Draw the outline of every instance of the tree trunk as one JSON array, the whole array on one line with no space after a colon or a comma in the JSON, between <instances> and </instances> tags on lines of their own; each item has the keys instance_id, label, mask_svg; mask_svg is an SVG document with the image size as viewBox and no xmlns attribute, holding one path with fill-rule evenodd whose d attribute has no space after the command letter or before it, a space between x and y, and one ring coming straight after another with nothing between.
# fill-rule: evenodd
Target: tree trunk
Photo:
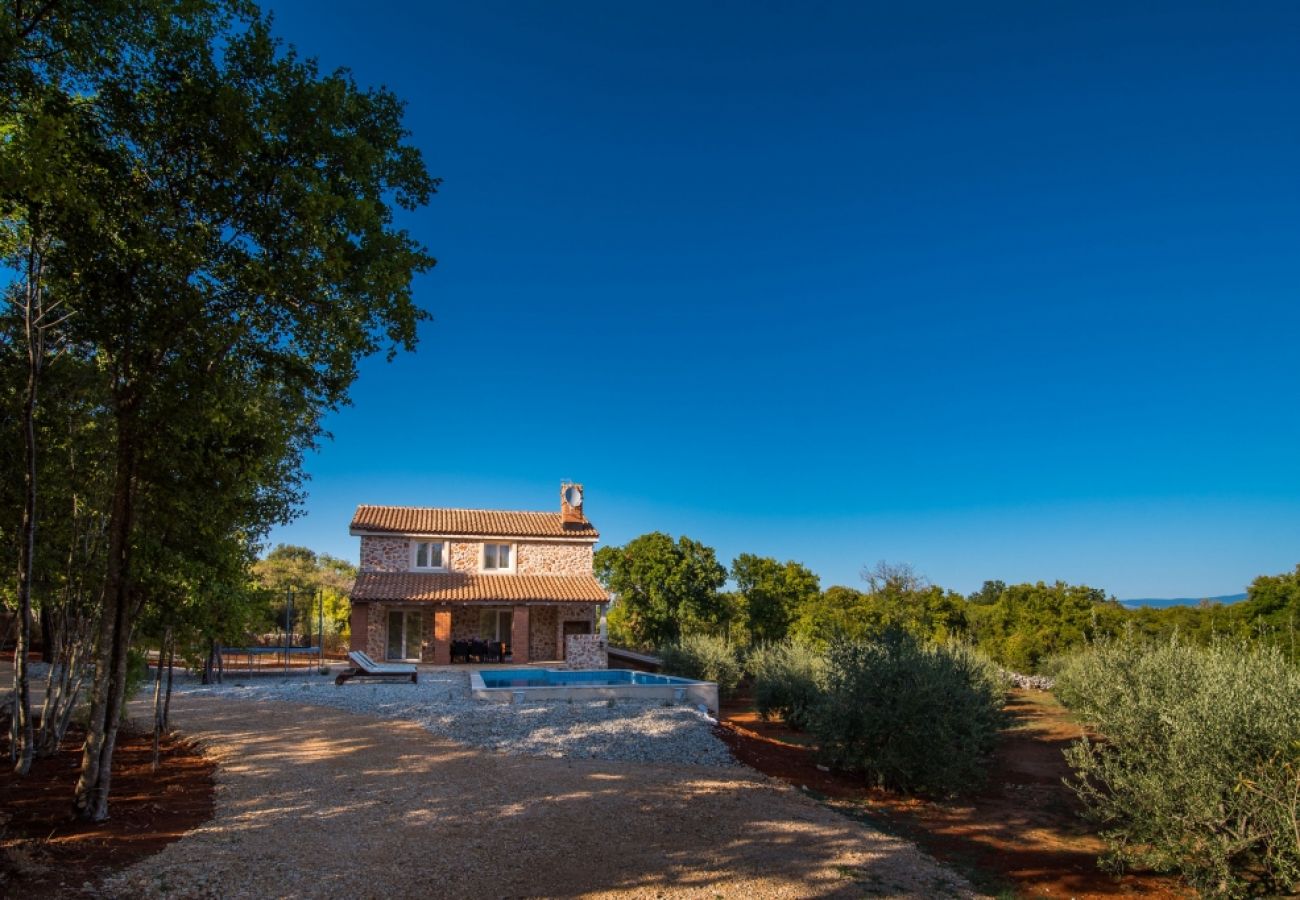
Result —
<instances>
[{"instance_id":1,"label":"tree trunk","mask_svg":"<svg viewBox=\"0 0 1300 900\"><path fill-rule=\"evenodd\" d=\"M96 642L95 673L91 698L91 708L74 806L78 818L87 821L102 821L108 818L108 798L111 782L111 763L124 698L132 613L129 581L130 539L132 528L136 459L135 437L129 411L119 409L119 431L112 503L109 522L106 572L100 626Z\"/></svg>"},{"instance_id":2,"label":"tree trunk","mask_svg":"<svg viewBox=\"0 0 1300 900\"><path fill-rule=\"evenodd\" d=\"M209 685L213 683L215 640L210 640L208 651L204 659L201 681L202 685Z\"/></svg>"},{"instance_id":3,"label":"tree trunk","mask_svg":"<svg viewBox=\"0 0 1300 900\"><path fill-rule=\"evenodd\" d=\"M54 646L55 656L47 677L45 702L42 708L36 742L36 753L38 757L50 756L57 752L77 704L87 667L86 659L90 655L94 622L79 593L66 588L60 607L50 611L59 637Z\"/></svg>"},{"instance_id":4,"label":"tree trunk","mask_svg":"<svg viewBox=\"0 0 1300 900\"><path fill-rule=\"evenodd\" d=\"M169 712L172 693L175 651L175 636L172 634L168 649L167 666L167 684L162 713L162 726L164 730L169 730Z\"/></svg>"},{"instance_id":5,"label":"tree trunk","mask_svg":"<svg viewBox=\"0 0 1300 900\"><path fill-rule=\"evenodd\" d=\"M159 764L160 748L160 737L163 729L162 700L163 667L168 645L171 639L171 630L169 626L165 632L159 647L155 679L153 703L153 712L154 726L152 746L152 761L151 770L156 772Z\"/></svg>"},{"instance_id":6,"label":"tree trunk","mask_svg":"<svg viewBox=\"0 0 1300 900\"><path fill-rule=\"evenodd\" d=\"M24 328L27 356L27 374L24 397L23 420L24 450L24 496L20 530L18 565L18 631L15 652L14 687L16 698L15 710L17 739L15 773L25 776L29 772L34 753L34 730L31 717L29 655L32 630L31 594L35 545L37 482L35 420L38 384L44 355L40 300L38 294L36 252L34 244L28 254L27 283L24 306Z\"/></svg>"}]
</instances>

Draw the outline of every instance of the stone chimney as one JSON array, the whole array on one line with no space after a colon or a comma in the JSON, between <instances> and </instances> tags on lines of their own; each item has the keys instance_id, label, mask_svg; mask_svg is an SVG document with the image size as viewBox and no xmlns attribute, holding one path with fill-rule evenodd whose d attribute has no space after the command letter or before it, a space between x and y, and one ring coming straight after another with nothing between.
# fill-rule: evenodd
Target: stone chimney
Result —
<instances>
[{"instance_id":1,"label":"stone chimney","mask_svg":"<svg viewBox=\"0 0 1300 900\"><path fill-rule=\"evenodd\" d=\"M561 521L565 524L585 524L587 520L585 514L583 485L564 481L561 486Z\"/></svg>"}]
</instances>

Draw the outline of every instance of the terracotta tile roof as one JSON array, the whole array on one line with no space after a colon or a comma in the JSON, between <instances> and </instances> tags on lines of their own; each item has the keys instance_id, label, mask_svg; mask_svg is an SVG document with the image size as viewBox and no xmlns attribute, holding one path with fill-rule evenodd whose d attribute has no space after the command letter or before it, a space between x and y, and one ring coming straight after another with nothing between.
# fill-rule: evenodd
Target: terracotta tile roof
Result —
<instances>
[{"instance_id":1,"label":"terracotta tile roof","mask_svg":"<svg viewBox=\"0 0 1300 900\"><path fill-rule=\"evenodd\" d=\"M358 506L351 525L353 531L442 536L446 535L554 538L563 537L599 539L599 533L589 522L563 523L559 513L382 506L362 504Z\"/></svg>"},{"instance_id":2,"label":"terracotta tile roof","mask_svg":"<svg viewBox=\"0 0 1300 900\"><path fill-rule=\"evenodd\" d=\"M352 592L352 600L393 600L431 602L523 602L529 601L604 602L608 599L607 592L593 576L487 575L458 572L440 573L360 572Z\"/></svg>"}]
</instances>

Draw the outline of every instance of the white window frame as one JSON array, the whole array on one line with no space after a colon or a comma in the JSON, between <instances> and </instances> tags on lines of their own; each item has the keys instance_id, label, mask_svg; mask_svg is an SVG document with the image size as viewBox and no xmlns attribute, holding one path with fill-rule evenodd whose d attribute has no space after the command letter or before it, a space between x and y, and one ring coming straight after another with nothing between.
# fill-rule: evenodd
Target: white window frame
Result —
<instances>
[{"instance_id":1,"label":"white window frame","mask_svg":"<svg viewBox=\"0 0 1300 900\"><path fill-rule=\"evenodd\" d=\"M448 571L450 547L450 542L446 540L431 540L412 540L410 544L410 570L424 572L444 572ZM442 564L437 566L421 566L417 565L418 549L421 544L442 544Z\"/></svg>"},{"instance_id":2,"label":"white window frame","mask_svg":"<svg viewBox=\"0 0 1300 900\"><path fill-rule=\"evenodd\" d=\"M517 563L517 545L511 542L495 541L488 541L480 544L479 565L480 572L487 574L515 574ZM509 548L510 562L509 567L500 567L488 568L486 564L486 550L489 545L497 547L505 546Z\"/></svg>"}]
</instances>

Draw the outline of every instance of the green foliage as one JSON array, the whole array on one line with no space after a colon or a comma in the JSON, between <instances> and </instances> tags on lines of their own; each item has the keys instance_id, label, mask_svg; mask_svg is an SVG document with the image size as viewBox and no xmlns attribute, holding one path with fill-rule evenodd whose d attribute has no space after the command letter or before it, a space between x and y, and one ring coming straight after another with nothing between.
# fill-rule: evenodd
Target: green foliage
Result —
<instances>
[{"instance_id":1,"label":"green foliage","mask_svg":"<svg viewBox=\"0 0 1300 900\"><path fill-rule=\"evenodd\" d=\"M977 605L989 605L994 603L1001 597L1007 586L1002 580L985 580L979 590L969 595L967 599L969 603Z\"/></svg>"},{"instance_id":2,"label":"green foliage","mask_svg":"<svg viewBox=\"0 0 1300 900\"><path fill-rule=\"evenodd\" d=\"M1039 583L1007 586L995 601L972 604L966 611L971 636L983 652L1011 670L1026 673L1036 672L1044 658L1080 647L1087 641L1100 636L1116 634L1122 628L1128 613L1118 603L1107 598L1105 592L1085 586L1074 586L1059 582L1050 585Z\"/></svg>"},{"instance_id":3,"label":"green foliage","mask_svg":"<svg viewBox=\"0 0 1300 900\"><path fill-rule=\"evenodd\" d=\"M966 604L961 595L930 584L909 566L882 562L862 573L869 589L864 592L840 586L831 587L821 594L810 597L798 609L790 632L795 638L822 650L837 638L857 639L874 637L890 629L901 629L924 641L944 642L966 630Z\"/></svg>"},{"instance_id":4,"label":"green foliage","mask_svg":"<svg viewBox=\"0 0 1300 900\"><path fill-rule=\"evenodd\" d=\"M750 642L755 644L764 641L778 641L785 638L799 607L818 595L820 588L819 578L805 566L793 561L781 563L772 558L745 553L739 555L733 562L731 573L737 587L747 626Z\"/></svg>"},{"instance_id":5,"label":"green foliage","mask_svg":"<svg viewBox=\"0 0 1300 900\"><path fill-rule=\"evenodd\" d=\"M824 649L836 638L858 639L868 636L876 621L871 613L871 600L864 592L842 586L832 586L801 604L789 631L793 639L814 648Z\"/></svg>"},{"instance_id":6,"label":"green foliage","mask_svg":"<svg viewBox=\"0 0 1300 900\"><path fill-rule=\"evenodd\" d=\"M862 773L875 785L918 793L945 795L977 787L983 782L1001 723L1005 688L995 667L971 649L962 644L928 645L902 629L892 628L873 641L836 641L827 653L825 698L812 717L812 730L817 737L821 755L835 769Z\"/></svg>"},{"instance_id":7,"label":"green foliage","mask_svg":"<svg viewBox=\"0 0 1300 900\"><path fill-rule=\"evenodd\" d=\"M825 678L825 659L810 647L794 641L787 641L759 645L750 652L746 662L746 669L751 676L755 707L761 717L768 720L773 714L779 715L786 725L801 731L809 726L816 708L823 698Z\"/></svg>"},{"instance_id":8,"label":"green foliage","mask_svg":"<svg viewBox=\"0 0 1300 900\"><path fill-rule=\"evenodd\" d=\"M387 90L360 88L345 69L326 72L273 37L269 19L243 0L199 0L183 3L69 2L5 6L0 15L0 246L5 271L38 286L59 310L58 350L37 414L52 496L43 496L37 581L79 608L82 621L98 616L112 627L99 641L78 807L85 818L104 818L118 701L125 678L124 654L134 630L175 626L183 639L216 638L250 619L256 607L248 587L253 548L271 525L291 520L303 495L302 458L320 436L322 416L346 403L362 357L414 347L417 325L429 315L413 301L412 279L435 262L393 219L426 203L436 188L402 122L402 103ZM0 388L12 409L16 353L0 358ZM23 248L39 255L39 267L7 265ZM3 447L14 444L13 417L5 415Z\"/></svg>"},{"instance_id":9,"label":"green foliage","mask_svg":"<svg viewBox=\"0 0 1300 900\"><path fill-rule=\"evenodd\" d=\"M124 700L129 701L135 697L148 680L148 662L145 653L137 648L133 647L129 650L127 661ZM126 704L122 707L121 717L124 722L128 717Z\"/></svg>"},{"instance_id":10,"label":"green foliage","mask_svg":"<svg viewBox=\"0 0 1300 900\"><path fill-rule=\"evenodd\" d=\"M731 696L740 682L742 669L733 647L720 637L698 633L686 635L678 640L663 646L659 652L664 673L694 679L717 682L721 697Z\"/></svg>"},{"instance_id":11,"label":"green foliage","mask_svg":"<svg viewBox=\"0 0 1300 900\"><path fill-rule=\"evenodd\" d=\"M1243 631L1248 631L1257 638L1274 644L1281 648L1292 663L1300 662L1300 636L1296 633L1300 625L1300 565L1294 571L1274 576L1260 576L1249 586L1246 600L1234 608Z\"/></svg>"},{"instance_id":12,"label":"green foliage","mask_svg":"<svg viewBox=\"0 0 1300 900\"><path fill-rule=\"evenodd\" d=\"M625 603L614 603L608 609L606 618L609 640L613 646L648 652L653 652L654 646L642 640L632 631L629 609Z\"/></svg>"},{"instance_id":13,"label":"green foliage","mask_svg":"<svg viewBox=\"0 0 1300 900\"><path fill-rule=\"evenodd\" d=\"M317 603L322 603L325 635L334 638L347 638L350 628L350 609L349 596L357 574L356 566L328 554L319 554L305 547L281 544L252 566L257 584L269 595L268 600L281 613L287 596L291 591L295 599L295 617L300 631L315 632L316 626Z\"/></svg>"},{"instance_id":14,"label":"green foliage","mask_svg":"<svg viewBox=\"0 0 1300 900\"><path fill-rule=\"evenodd\" d=\"M718 563L713 549L683 536L676 540L660 531L640 536L622 547L603 547L594 556L594 571L606 588L619 596L614 608L622 607L619 622L640 646L663 647L684 635L699 632L725 630L729 608L719 591L726 579L726 570Z\"/></svg>"},{"instance_id":15,"label":"green foliage","mask_svg":"<svg viewBox=\"0 0 1300 900\"><path fill-rule=\"evenodd\" d=\"M1076 777L1074 787L1108 842L1107 865L1116 870L1137 865L1180 874L1205 893L1230 896L1259 891L1284 892L1300 887L1300 847L1297 842L1300 802L1300 675L1277 648L1226 641L1199 648L1174 640L1152 645L1131 634L1120 640L1102 641L1067 662L1058 676L1056 695L1103 736L1104 741L1082 740L1066 753Z\"/></svg>"}]
</instances>

